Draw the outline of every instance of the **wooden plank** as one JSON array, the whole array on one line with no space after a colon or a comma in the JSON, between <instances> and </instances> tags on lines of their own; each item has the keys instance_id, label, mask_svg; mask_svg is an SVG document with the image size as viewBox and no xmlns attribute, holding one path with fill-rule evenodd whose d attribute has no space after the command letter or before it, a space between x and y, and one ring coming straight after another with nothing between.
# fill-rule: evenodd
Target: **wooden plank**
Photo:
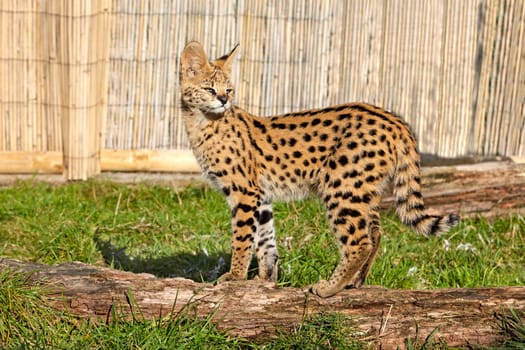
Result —
<instances>
[{"instance_id":1,"label":"wooden plank","mask_svg":"<svg viewBox=\"0 0 525 350\"><path fill-rule=\"evenodd\" d=\"M191 151L179 150L102 150L101 155L101 165L102 171L135 171L158 172L169 172L192 173L200 172L200 168Z\"/></svg>"},{"instance_id":2,"label":"wooden plank","mask_svg":"<svg viewBox=\"0 0 525 350\"><path fill-rule=\"evenodd\" d=\"M102 171L121 172L164 172L187 173L200 173L200 168L191 151L177 150L101 150L100 159ZM59 173L63 172L63 156L61 152L0 152L0 174L46 174Z\"/></svg>"},{"instance_id":3,"label":"wooden plank","mask_svg":"<svg viewBox=\"0 0 525 350\"><path fill-rule=\"evenodd\" d=\"M63 173L63 161L61 152L18 152L0 152L0 173L9 174L38 174Z\"/></svg>"}]
</instances>

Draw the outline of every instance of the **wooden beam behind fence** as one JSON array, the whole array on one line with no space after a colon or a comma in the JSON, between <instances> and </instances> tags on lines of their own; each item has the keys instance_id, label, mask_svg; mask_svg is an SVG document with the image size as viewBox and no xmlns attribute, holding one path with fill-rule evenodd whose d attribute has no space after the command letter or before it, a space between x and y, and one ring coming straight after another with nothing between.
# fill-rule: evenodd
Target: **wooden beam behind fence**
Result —
<instances>
[{"instance_id":1,"label":"wooden beam behind fence","mask_svg":"<svg viewBox=\"0 0 525 350\"><path fill-rule=\"evenodd\" d=\"M150 150L146 149L128 150L113 150L103 149L100 154L101 171L116 172L163 172L186 173L200 173L201 170L192 152L187 150ZM63 172L63 157L61 152L0 152L0 164L4 165L0 170L0 174L58 174ZM525 164L525 157L514 156L510 158L513 164ZM427 165L431 167L435 165Z\"/></svg>"},{"instance_id":2,"label":"wooden beam behind fence","mask_svg":"<svg viewBox=\"0 0 525 350\"><path fill-rule=\"evenodd\" d=\"M192 152L187 150L155 150L139 149L137 150L101 150L100 155L96 157L100 160L100 170L112 172L129 172L133 171L144 172L164 172L187 173L200 173L200 168ZM55 174L64 172L63 157L61 152L22 152L0 152L0 162L3 166L0 169L0 174Z\"/></svg>"},{"instance_id":3,"label":"wooden beam behind fence","mask_svg":"<svg viewBox=\"0 0 525 350\"><path fill-rule=\"evenodd\" d=\"M33 152L16 151L12 152L0 152L0 164L2 164L0 171L0 173L9 174L44 174L63 173L64 170L63 165L63 156L61 152Z\"/></svg>"},{"instance_id":4,"label":"wooden beam behind fence","mask_svg":"<svg viewBox=\"0 0 525 350\"><path fill-rule=\"evenodd\" d=\"M187 150L102 150L101 157L101 167L103 171L136 171L159 172L169 172L196 173L200 172L200 168L192 152Z\"/></svg>"}]
</instances>

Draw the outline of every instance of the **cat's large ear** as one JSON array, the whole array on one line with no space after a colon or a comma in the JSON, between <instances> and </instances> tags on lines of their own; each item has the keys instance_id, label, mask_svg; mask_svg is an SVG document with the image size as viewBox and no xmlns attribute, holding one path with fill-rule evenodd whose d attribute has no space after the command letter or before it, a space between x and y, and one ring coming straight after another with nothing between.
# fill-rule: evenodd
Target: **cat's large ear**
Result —
<instances>
[{"instance_id":1,"label":"cat's large ear","mask_svg":"<svg viewBox=\"0 0 525 350\"><path fill-rule=\"evenodd\" d=\"M204 50L201 44L195 41L187 44L184 49L181 55L181 76L184 78L192 79L204 71L211 69L208 59Z\"/></svg>"},{"instance_id":2,"label":"cat's large ear","mask_svg":"<svg viewBox=\"0 0 525 350\"><path fill-rule=\"evenodd\" d=\"M239 44L237 44L229 53L215 60L213 63L224 71L229 74L231 73L231 67L234 60L237 52L238 52Z\"/></svg>"}]
</instances>

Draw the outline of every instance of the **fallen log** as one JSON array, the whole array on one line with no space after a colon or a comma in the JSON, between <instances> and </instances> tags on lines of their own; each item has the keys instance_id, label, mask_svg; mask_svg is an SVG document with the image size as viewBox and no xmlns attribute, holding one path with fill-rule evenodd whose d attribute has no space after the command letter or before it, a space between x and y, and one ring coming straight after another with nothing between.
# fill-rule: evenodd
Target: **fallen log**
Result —
<instances>
[{"instance_id":1,"label":"fallen log","mask_svg":"<svg viewBox=\"0 0 525 350\"><path fill-rule=\"evenodd\" d=\"M233 336L259 339L274 336L277 331L285 331L300 325L305 318L314 315L332 313L341 313L354 319L358 338L367 341L373 346L388 349L403 345L405 339L414 339L417 331L420 340L435 331L432 339L446 341L449 346L490 345L501 343L503 335L497 316L512 308L522 315L525 310L525 287L478 288L473 289L405 290L394 290L377 287L368 287L345 291L331 298L323 299L308 293L306 289L290 288L281 288L255 281L237 281L214 286L180 278L158 278L149 274L137 274L75 262L51 266L2 258L0 262L0 269L9 269L30 274L31 279L50 290L45 296L52 307L69 309L72 313L109 323L114 308L125 316L138 311L147 318L168 317L188 308L199 317L213 316L213 320L219 329L225 330Z\"/></svg>"}]
</instances>

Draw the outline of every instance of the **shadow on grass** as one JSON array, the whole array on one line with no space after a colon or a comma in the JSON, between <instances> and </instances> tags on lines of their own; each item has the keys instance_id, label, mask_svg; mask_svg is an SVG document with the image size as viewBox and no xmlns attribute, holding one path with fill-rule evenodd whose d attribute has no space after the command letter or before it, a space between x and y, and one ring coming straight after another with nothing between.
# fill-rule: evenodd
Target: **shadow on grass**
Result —
<instances>
[{"instance_id":1,"label":"shadow on grass","mask_svg":"<svg viewBox=\"0 0 525 350\"><path fill-rule=\"evenodd\" d=\"M212 282L229 269L230 254L215 254L207 255L202 252L197 254L185 253L169 256L157 258L141 258L131 257L125 253L125 247L117 247L108 241L95 237L95 243L102 255L106 264L117 269L137 273L149 273L161 278L170 277L170 278L179 277L190 279L199 282Z\"/></svg>"}]
</instances>

